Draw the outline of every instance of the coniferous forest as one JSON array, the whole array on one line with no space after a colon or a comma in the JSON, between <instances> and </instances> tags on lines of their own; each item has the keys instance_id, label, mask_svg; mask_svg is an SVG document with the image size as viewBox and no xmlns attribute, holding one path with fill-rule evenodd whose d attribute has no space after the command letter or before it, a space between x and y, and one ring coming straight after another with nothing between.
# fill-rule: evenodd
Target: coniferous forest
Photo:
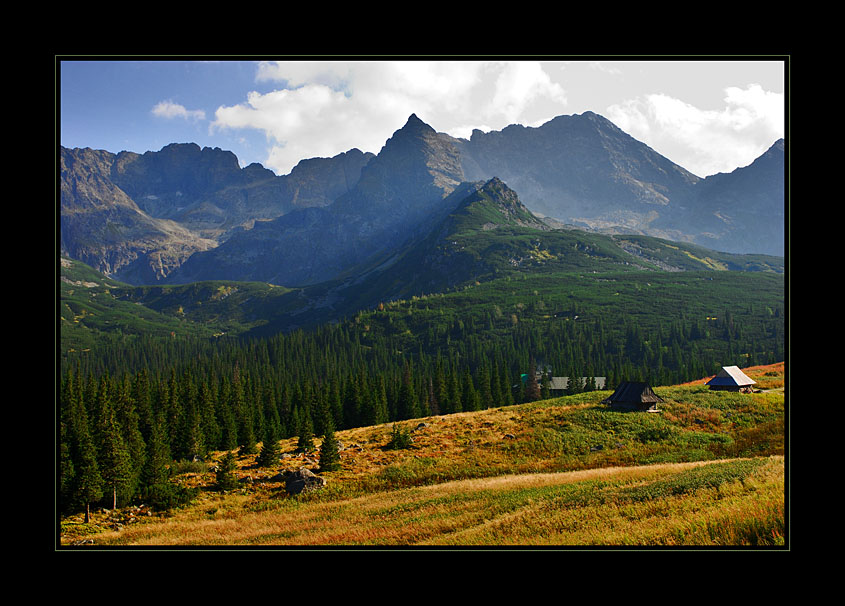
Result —
<instances>
[{"instance_id":1,"label":"coniferous forest","mask_svg":"<svg viewBox=\"0 0 845 606\"><path fill-rule=\"evenodd\" d=\"M549 396L545 380L532 381L536 369L556 376L587 377L583 384L571 381L572 389L595 389L594 377L605 377L608 390L622 380L643 380L658 386L700 379L717 372L722 365L759 365L784 359L783 275L727 272L684 273L685 289L676 289L681 278L652 273L627 280L618 277L612 303L579 295L573 304L560 284L543 289L510 284L481 284L451 294L426 296L384 304L341 322L258 338L202 338L102 336L95 351L67 353L60 359L60 502L62 511L80 511L95 503L110 507L139 499L166 507L191 497L167 481L173 462L202 460L212 451L254 452L283 438L321 436L331 431L427 416L510 405ZM659 297L632 295L662 287ZM667 295L676 290L685 293L680 298Z\"/></svg>"}]
</instances>

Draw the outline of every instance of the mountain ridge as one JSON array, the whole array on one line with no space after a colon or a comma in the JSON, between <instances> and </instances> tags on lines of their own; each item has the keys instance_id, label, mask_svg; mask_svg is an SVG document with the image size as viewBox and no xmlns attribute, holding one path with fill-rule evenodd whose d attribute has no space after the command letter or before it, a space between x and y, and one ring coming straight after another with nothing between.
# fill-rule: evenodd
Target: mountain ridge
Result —
<instances>
[{"instance_id":1,"label":"mountain ridge","mask_svg":"<svg viewBox=\"0 0 845 606\"><path fill-rule=\"evenodd\" d=\"M354 149L329 159L304 159L287 176L279 177L255 163L240 170L233 153L189 144L170 144L160 152L101 154L62 149L62 252L131 283L179 282L215 278L274 281L290 286L323 281L408 238L447 212L442 203L460 184L498 178L516 192L530 212L592 231L650 235L738 253L745 247L777 256L784 254L784 144L776 144L749 167L702 179L659 155L595 112L557 117L537 128L511 125L500 131L475 131L469 139L458 139L434 130L413 113L375 155ZM65 168L69 156L85 156L97 166L87 172L99 175L99 193L80 199ZM154 171L171 155L190 168L191 177L175 182L171 175L180 173L178 162ZM109 220L105 207L120 207L125 216L121 221ZM283 269L258 271L262 259ZM139 237L129 228L133 222L146 230ZM90 211L85 222L78 221L83 205ZM114 225L126 225L115 235Z\"/></svg>"}]
</instances>

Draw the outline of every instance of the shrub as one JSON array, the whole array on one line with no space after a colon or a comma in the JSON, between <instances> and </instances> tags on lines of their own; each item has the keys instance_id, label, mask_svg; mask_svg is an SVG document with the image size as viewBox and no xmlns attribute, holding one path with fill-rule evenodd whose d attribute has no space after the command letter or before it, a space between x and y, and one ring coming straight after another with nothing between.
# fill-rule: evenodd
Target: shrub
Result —
<instances>
[{"instance_id":1,"label":"shrub","mask_svg":"<svg viewBox=\"0 0 845 606\"><path fill-rule=\"evenodd\" d=\"M165 511L186 505L192 501L199 493L199 489L182 486L172 483L166 483L162 484L156 484L149 487L142 496L143 500L155 510L160 511Z\"/></svg>"},{"instance_id":2,"label":"shrub","mask_svg":"<svg viewBox=\"0 0 845 606\"><path fill-rule=\"evenodd\" d=\"M387 445L384 447L387 449L405 449L410 448L413 441L410 430L394 424L392 429L391 438Z\"/></svg>"}]
</instances>

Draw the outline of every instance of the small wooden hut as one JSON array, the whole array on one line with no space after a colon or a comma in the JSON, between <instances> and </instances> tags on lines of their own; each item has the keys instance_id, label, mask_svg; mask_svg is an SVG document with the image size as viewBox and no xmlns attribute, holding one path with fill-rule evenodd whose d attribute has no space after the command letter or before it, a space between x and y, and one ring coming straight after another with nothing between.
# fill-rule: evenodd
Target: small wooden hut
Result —
<instances>
[{"instance_id":1,"label":"small wooden hut","mask_svg":"<svg viewBox=\"0 0 845 606\"><path fill-rule=\"evenodd\" d=\"M570 377L550 377L549 386L550 394L554 396L564 396L569 388L570 381ZM592 378L592 382L597 390L603 390L605 387L606 377L581 377L578 384L581 389L585 389Z\"/></svg>"},{"instance_id":2,"label":"small wooden hut","mask_svg":"<svg viewBox=\"0 0 845 606\"><path fill-rule=\"evenodd\" d=\"M608 405L612 408L622 410L648 412L659 412L656 404L664 402L651 388L647 383L641 382L622 382L616 389L613 394L606 399L602 401L602 404Z\"/></svg>"},{"instance_id":3,"label":"small wooden hut","mask_svg":"<svg viewBox=\"0 0 845 606\"><path fill-rule=\"evenodd\" d=\"M705 384L713 390L731 391L749 393L753 391L753 386L757 383L746 375L736 366L727 366L722 368L720 372Z\"/></svg>"}]
</instances>

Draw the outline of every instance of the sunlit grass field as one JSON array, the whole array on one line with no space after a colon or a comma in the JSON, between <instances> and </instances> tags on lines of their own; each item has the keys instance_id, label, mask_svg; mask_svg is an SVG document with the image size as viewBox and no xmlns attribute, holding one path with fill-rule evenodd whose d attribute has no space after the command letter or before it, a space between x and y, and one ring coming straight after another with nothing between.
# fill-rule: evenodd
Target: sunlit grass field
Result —
<instances>
[{"instance_id":1,"label":"sunlit grass field","mask_svg":"<svg viewBox=\"0 0 845 606\"><path fill-rule=\"evenodd\" d=\"M276 468L258 468L253 455L239 457L240 489L223 493L214 488L213 462L179 468L176 481L201 488L199 498L185 508L145 517L116 529L109 521L114 512L98 512L87 526L77 518L62 520L62 544L72 544L86 539L95 546L241 546L332 547L395 546L412 548L586 546L780 547L787 544L783 364L744 370L758 382L759 394L712 392L700 381L683 386L653 387L664 400L658 414L613 412L599 403L611 392L591 392L522 405L420 419L401 424L414 436L409 449L387 449L393 424L336 432L341 444L341 470L320 474L328 480L324 490L296 496L287 495L279 473L305 466L315 470L317 455L295 454L296 439L281 441L283 457Z\"/></svg>"}]
</instances>

